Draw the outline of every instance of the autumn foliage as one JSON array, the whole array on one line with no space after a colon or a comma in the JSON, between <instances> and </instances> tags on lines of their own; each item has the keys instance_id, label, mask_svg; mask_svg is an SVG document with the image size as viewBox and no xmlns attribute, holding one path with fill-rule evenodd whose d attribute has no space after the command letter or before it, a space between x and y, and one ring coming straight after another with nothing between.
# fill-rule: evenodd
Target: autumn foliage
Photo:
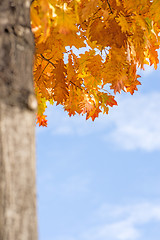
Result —
<instances>
[{"instance_id":1,"label":"autumn foliage","mask_svg":"<svg viewBox=\"0 0 160 240\"><path fill-rule=\"evenodd\" d=\"M37 121L40 125L47 126L47 121L44 114L47 101L51 103L61 104L70 116L76 113L81 114L86 114L86 119L91 118L94 120L101 112L108 114L109 107L117 105L113 95L122 91L133 94L140 82L137 73L138 68L144 69L145 64L154 65L156 70L158 62L158 55L157 51L160 45L160 0L154 0L65 0L34 0L31 9L31 24L35 39L34 79L35 89L38 102L38 114Z\"/></svg>"}]
</instances>

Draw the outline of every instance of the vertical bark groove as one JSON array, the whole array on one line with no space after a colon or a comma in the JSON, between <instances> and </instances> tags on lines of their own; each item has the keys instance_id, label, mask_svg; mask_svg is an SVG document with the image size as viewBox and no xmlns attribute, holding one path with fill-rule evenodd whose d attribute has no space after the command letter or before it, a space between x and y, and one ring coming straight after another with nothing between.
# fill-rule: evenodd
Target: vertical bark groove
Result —
<instances>
[{"instance_id":1,"label":"vertical bark groove","mask_svg":"<svg viewBox=\"0 0 160 240\"><path fill-rule=\"evenodd\" d=\"M28 105L29 99L34 95L32 75L33 49L33 37L30 28L30 13L29 9L31 0L0 0L0 87L1 91L0 96L0 240L37 240L37 224L36 201L36 182L35 145L35 110Z\"/></svg>"}]
</instances>

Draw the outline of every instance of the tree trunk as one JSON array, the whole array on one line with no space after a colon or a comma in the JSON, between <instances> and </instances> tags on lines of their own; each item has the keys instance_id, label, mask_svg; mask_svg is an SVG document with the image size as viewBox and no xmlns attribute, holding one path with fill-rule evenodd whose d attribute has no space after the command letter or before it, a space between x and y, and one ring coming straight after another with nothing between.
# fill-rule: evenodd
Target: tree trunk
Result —
<instances>
[{"instance_id":1,"label":"tree trunk","mask_svg":"<svg viewBox=\"0 0 160 240\"><path fill-rule=\"evenodd\" d=\"M30 0L0 0L0 240L37 240L37 227L35 174L36 170L35 157L35 112L37 103L34 95L32 75L33 59L33 37L30 28Z\"/></svg>"}]
</instances>

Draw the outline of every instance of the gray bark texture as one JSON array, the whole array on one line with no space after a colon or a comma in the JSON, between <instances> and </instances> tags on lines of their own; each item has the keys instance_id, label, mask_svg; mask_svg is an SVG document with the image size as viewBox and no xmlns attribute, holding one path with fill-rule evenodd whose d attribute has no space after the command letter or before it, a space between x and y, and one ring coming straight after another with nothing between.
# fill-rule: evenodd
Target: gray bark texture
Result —
<instances>
[{"instance_id":1,"label":"gray bark texture","mask_svg":"<svg viewBox=\"0 0 160 240\"><path fill-rule=\"evenodd\" d=\"M37 103L34 94L32 75L34 42L30 27L30 0L0 0L0 240L37 240L37 224L36 201L36 182L35 177L36 173L35 154L35 112Z\"/></svg>"}]
</instances>

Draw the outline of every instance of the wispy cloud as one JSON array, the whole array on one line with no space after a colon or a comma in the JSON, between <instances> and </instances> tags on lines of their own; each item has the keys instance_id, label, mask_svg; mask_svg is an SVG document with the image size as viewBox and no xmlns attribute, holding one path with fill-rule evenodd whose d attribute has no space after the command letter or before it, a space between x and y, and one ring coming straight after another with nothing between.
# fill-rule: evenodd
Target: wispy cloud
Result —
<instances>
[{"instance_id":1,"label":"wispy cloud","mask_svg":"<svg viewBox=\"0 0 160 240\"><path fill-rule=\"evenodd\" d=\"M120 221L115 223L109 224L105 224L101 226L97 227L96 227L93 229L84 234L84 239L87 240L100 240L98 239L104 240L108 239L113 240L133 240L137 239L140 235L138 230L128 221L127 220L125 221Z\"/></svg>"},{"instance_id":2,"label":"wispy cloud","mask_svg":"<svg viewBox=\"0 0 160 240\"><path fill-rule=\"evenodd\" d=\"M160 221L160 204L155 204L151 202L146 201L141 203L122 205L106 204L102 204L99 209L96 210L95 215L96 217L97 215L98 219L105 219L113 222L117 219L118 220L124 221L124 220L128 219L133 223L139 223L137 224L145 223L149 221L154 219Z\"/></svg>"},{"instance_id":3,"label":"wispy cloud","mask_svg":"<svg viewBox=\"0 0 160 240\"><path fill-rule=\"evenodd\" d=\"M123 205L117 205L103 204L95 213L95 214L90 216L90 220L89 224L82 226L81 224L81 229L77 228L74 232L72 228L73 234L69 233L63 234L64 235L58 234L53 238L56 240L98 240L138 240L143 239L145 240L149 238L147 237L149 224L151 229L152 227L154 232L155 230L153 226L156 224L160 224L160 205L157 205L150 202L143 202L139 204ZM159 230L157 232L157 237L153 240L159 240Z\"/></svg>"},{"instance_id":4,"label":"wispy cloud","mask_svg":"<svg viewBox=\"0 0 160 240\"><path fill-rule=\"evenodd\" d=\"M160 101L160 93L150 93L152 94L140 95L135 99L130 98L122 101L121 104L120 111L113 113L113 117L115 122L115 129L111 132L110 136L116 144L117 143L121 147L128 150L141 149L149 151L160 150L160 126L159 122L160 116L160 109L159 105Z\"/></svg>"},{"instance_id":5,"label":"wispy cloud","mask_svg":"<svg viewBox=\"0 0 160 240\"><path fill-rule=\"evenodd\" d=\"M80 116L68 117L67 114L57 107L58 108L49 108L48 110L49 122L48 131L54 135L67 136L76 136L81 137L98 133L99 136L106 141L121 149L130 150L140 149L148 151L160 150L160 92L152 92L154 93L142 94L138 94L133 96L127 95L119 96L118 99L119 106L111 109L108 116L102 115L97 119L93 122L89 120L87 122L84 117Z\"/></svg>"},{"instance_id":6,"label":"wispy cloud","mask_svg":"<svg viewBox=\"0 0 160 240\"><path fill-rule=\"evenodd\" d=\"M121 100L119 108L117 111L113 111L111 117L112 122L114 123L114 127L110 133L105 136L105 139L112 142L122 149L132 150L137 149L142 149L147 151L160 150L160 123L159 125L160 117L160 105L159 107L160 99L160 93L149 93L151 94L140 95L135 98L128 97Z\"/></svg>"},{"instance_id":7,"label":"wispy cloud","mask_svg":"<svg viewBox=\"0 0 160 240\"><path fill-rule=\"evenodd\" d=\"M113 240L136 240L140 238L145 239L143 231L141 227L144 227L146 223L156 222L160 222L160 205L155 205L151 203L145 202L145 203L123 206L110 205L106 204L102 205L95 215L96 222L101 222L101 224L96 224L83 234L83 239L88 240L100 240L98 239L104 240L108 239Z\"/></svg>"}]
</instances>

